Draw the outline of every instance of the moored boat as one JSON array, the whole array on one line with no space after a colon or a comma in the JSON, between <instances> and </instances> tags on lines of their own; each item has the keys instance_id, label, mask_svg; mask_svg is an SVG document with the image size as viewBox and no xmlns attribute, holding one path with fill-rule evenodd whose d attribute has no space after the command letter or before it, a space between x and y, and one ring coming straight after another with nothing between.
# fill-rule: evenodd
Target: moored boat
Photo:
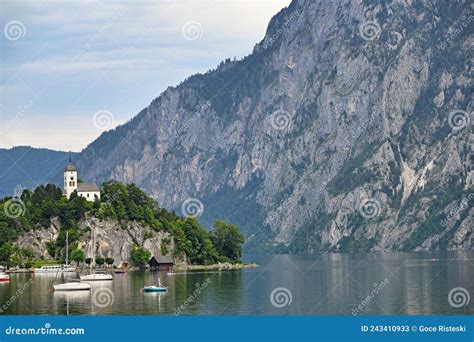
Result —
<instances>
[{"instance_id":1,"label":"moored boat","mask_svg":"<svg viewBox=\"0 0 474 342\"><path fill-rule=\"evenodd\" d=\"M110 274L105 270L96 270L93 274L92 269L94 265L95 267L96 262L95 255L95 234L93 230L91 230L91 240L90 251L92 258L92 263L90 263L90 273L87 275L80 276L80 280L83 281L109 281L113 280L113 276Z\"/></svg>"},{"instance_id":2,"label":"moored boat","mask_svg":"<svg viewBox=\"0 0 474 342\"><path fill-rule=\"evenodd\" d=\"M39 268L34 268L34 273L54 273L71 272L75 272L76 268L72 266L68 265L46 265Z\"/></svg>"},{"instance_id":3,"label":"moored boat","mask_svg":"<svg viewBox=\"0 0 474 342\"><path fill-rule=\"evenodd\" d=\"M143 289L144 292L166 292L168 288L159 286L152 285L150 286L145 286Z\"/></svg>"},{"instance_id":4,"label":"moored boat","mask_svg":"<svg viewBox=\"0 0 474 342\"><path fill-rule=\"evenodd\" d=\"M0 282L2 282L9 281L10 279L9 275L3 272L0 272Z\"/></svg>"},{"instance_id":5,"label":"moored boat","mask_svg":"<svg viewBox=\"0 0 474 342\"><path fill-rule=\"evenodd\" d=\"M53 287L55 291L79 291L90 290L91 288L90 284L77 282L66 282L68 283L58 284L54 284Z\"/></svg>"},{"instance_id":6,"label":"moored boat","mask_svg":"<svg viewBox=\"0 0 474 342\"><path fill-rule=\"evenodd\" d=\"M163 286L162 286L160 278L158 278L158 286L155 285L145 286L143 289L144 292L165 292L169 289L167 287Z\"/></svg>"},{"instance_id":7,"label":"moored boat","mask_svg":"<svg viewBox=\"0 0 474 342\"><path fill-rule=\"evenodd\" d=\"M99 270L94 273L82 276L80 276L80 280L83 281L102 281L113 280L113 276L104 271L99 271Z\"/></svg>"},{"instance_id":8,"label":"moored boat","mask_svg":"<svg viewBox=\"0 0 474 342\"><path fill-rule=\"evenodd\" d=\"M66 282L67 283L57 284L53 284L54 291L79 291L90 290L91 288L90 284L85 283L81 283L80 284L79 279L75 279L71 282L70 283L68 278ZM68 265L68 259L69 241L68 243L69 238L68 231L66 231L66 265Z\"/></svg>"}]
</instances>

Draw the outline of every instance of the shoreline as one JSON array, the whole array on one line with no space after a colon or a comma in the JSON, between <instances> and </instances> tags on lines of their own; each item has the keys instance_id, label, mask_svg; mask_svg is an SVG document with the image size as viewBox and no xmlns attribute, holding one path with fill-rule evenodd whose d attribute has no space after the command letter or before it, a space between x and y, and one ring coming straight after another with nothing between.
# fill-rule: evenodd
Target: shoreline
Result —
<instances>
[{"instance_id":1,"label":"shoreline","mask_svg":"<svg viewBox=\"0 0 474 342\"><path fill-rule=\"evenodd\" d=\"M236 264L224 263L217 264L203 265L178 265L174 267L173 271L181 271L204 270L230 270L243 269L256 268L260 266L255 263L238 263ZM33 269L19 269L17 270L5 270L6 273L35 273ZM76 268L75 272L80 274L87 273L89 269ZM139 271L139 268L131 267L124 271ZM107 270L112 273L116 270L121 268L111 268ZM95 270L97 268L92 268Z\"/></svg>"},{"instance_id":2,"label":"shoreline","mask_svg":"<svg viewBox=\"0 0 474 342\"><path fill-rule=\"evenodd\" d=\"M240 269L255 268L259 267L259 265L255 263L240 263L236 264L224 263L220 263L222 264L200 265L188 265L176 266L175 269L176 271L199 270L214 270L219 269L217 270L227 269L231 270L232 269Z\"/></svg>"}]
</instances>

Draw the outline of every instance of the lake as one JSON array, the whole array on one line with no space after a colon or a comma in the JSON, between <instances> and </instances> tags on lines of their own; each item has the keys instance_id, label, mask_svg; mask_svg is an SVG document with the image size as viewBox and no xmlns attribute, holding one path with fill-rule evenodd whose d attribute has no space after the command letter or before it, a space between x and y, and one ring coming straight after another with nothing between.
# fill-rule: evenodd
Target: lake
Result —
<instances>
[{"instance_id":1,"label":"lake","mask_svg":"<svg viewBox=\"0 0 474 342\"><path fill-rule=\"evenodd\" d=\"M0 298L3 314L14 315L196 315L408 315L474 314L473 299L467 302L468 297L474 297L474 251L454 252L321 254L303 255L244 255L244 262L257 262L261 267L252 269L190 272L168 276L166 272L130 272L126 274L115 274L113 282L92 282L92 291L69 293L55 292L51 289L55 276L44 274L11 274L11 282L0 283ZM141 293L142 286L158 284L158 276L169 289L166 293Z\"/></svg>"}]
</instances>

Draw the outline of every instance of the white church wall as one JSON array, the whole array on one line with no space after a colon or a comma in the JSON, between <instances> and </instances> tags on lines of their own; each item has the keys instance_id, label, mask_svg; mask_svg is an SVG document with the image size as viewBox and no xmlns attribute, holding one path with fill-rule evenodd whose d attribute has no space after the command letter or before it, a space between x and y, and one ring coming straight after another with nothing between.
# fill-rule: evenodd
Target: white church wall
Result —
<instances>
[{"instance_id":1,"label":"white church wall","mask_svg":"<svg viewBox=\"0 0 474 342\"><path fill-rule=\"evenodd\" d=\"M82 197L86 198L86 200L92 202L95 200L95 195L100 201L100 191L80 191L82 192L78 192L78 195Z\"/></svg>"}]
</instances>

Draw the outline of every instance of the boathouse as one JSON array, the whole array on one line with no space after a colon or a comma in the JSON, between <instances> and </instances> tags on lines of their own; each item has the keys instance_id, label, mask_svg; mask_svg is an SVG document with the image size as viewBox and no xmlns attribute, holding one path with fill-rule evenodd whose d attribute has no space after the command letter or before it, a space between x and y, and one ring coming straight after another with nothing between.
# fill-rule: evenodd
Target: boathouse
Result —
<instances>
[{"instance_id":1,"label":"boathouse","mask_svg":"<svg viewBox=\"0 0 474 342\"><path fill-rule=\"evenodd\" d=\"M174 262L172 257L168 256L159 256L156 258L153 256L150 260L148 264L149 264L150 270L163 270L167 271L173 268L174 266Z\"/></svg>"}]
</instances>

